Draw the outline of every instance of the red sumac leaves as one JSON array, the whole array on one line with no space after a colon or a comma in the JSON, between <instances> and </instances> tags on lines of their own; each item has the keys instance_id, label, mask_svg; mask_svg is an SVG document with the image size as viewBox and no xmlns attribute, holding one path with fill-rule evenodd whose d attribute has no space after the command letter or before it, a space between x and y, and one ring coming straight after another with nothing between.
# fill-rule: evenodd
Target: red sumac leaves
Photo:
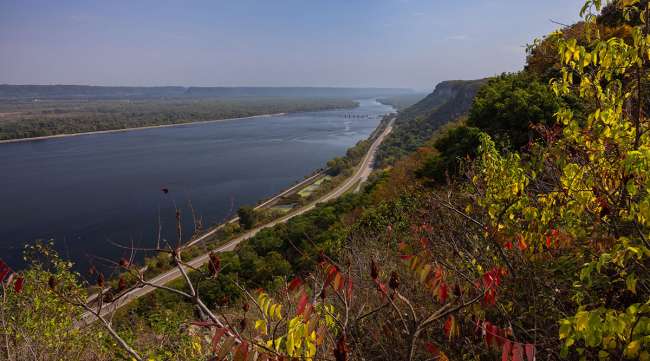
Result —
<instances>
[{"instance_id":1,"label":"red sumac leaves","mask_svg":"<svg viewBox=\"0 0 650 361\"><path fill-rule=\"evenodd\" d=\"M497 289L501 282L501 277L507 273L503 268L496 267L491 270L483 274L482 279L483 287L485 288L485 292L483 302L486 305L493 305L496 303L496 299Z\"/></svg>"},{"instance_id":2,"label":"red sumac leaves","mask_svg":"<svg viewBox=\"0 0 650 361\"><path fill-rule=\"evenodd\" d=\"M249 351L249 346L247 341L242 341L242 342L239 346L235 352L235 354L233 360L236 361L245 361L248 359Z\"/></svg>"},{"instance_id":3,"label":"red sumac leaves","mask_svg":"<svg viewBox=\"0 0 650 361\"><path fill-rule=\"evenodd\" d=\"M425 349L435 358L439 356L440 355L440 351L438 347L435 345L429 342L428 341L425 345Z\"/></svg>"},{"instance_id":4,"label":"red sumac leaves","mask_svg":"<svg viewBox=\"0 0 650 361\"><path fill-rule=\"evenodd\" d=\"M507 340L503 343L502 350L502 361L509 361L510 356L512 348L512 344L511 343L509 340Z\"/></svg>"},{"instance_id":5,"label":"red sumac leaves","mask_svg":"<svg viewBox=\"0 0 650 361\"><path fill-rule=\"evenodd\" d=\"M347 361L348 359L348 350L346 337L347 336L343 335L338 338L333 354L334 352L335 360L338 361Z\"/></svg>"},{"instance_id":6,"label":"red sumac leaves","mask_svg":"<svg viewBox=\"0 0 650 361\"><path fill-rule=\"evenodd\" d=\"M226 328L220 328L215 331L215 332L212 338L212 344L213 352L215 352L218 350L218 346L221 339L226 333Z\"/></svg>"},{"instance_id":7,"label":"red sumac leaves","mask_svg":"<svg viewBox=\"0 0 650 361\"><path fill-rule=\"evenodd\" d=\"M533 344L526 344L525 346L525 350L526 356L528 361L535 361L535 356L536 352L535 347Z\"/></svg>"},{"instance_id":8,"label":"red sumac leaves","mask_svg":"<svg viewBox=\"0 0 650 361\"><path fill-rule=\"evenodd\" d=\"M295 290L303 284L303 282L299 277L295 277L289 284L288 286L288 290L291 292L295 291Z\"/></svg>"},{"instance_id":9,"label":"red sumac leaves","mask_svg":"<svg viewBox=\"0 0 650 361\"><path fill-rule=\"evenodd\" d=\"M1 283L10 272L11 274L11 269L1 260L0 261L0 281Z\"/></svg>"},{"instance_id":10,"label":"red sumac leaves","mask_svg":"<svg viewBox=\"0 0 650 361\"><path fill-rule=\"evenodd\" d=\"M24 277L20 276L18 277L17 277L14 283L14 289L16 293L20 293L22 291L24 284Z\"/></svg>"},{"instance_id":11,"label":"red sumac leaves","mask_svg":"<svg viewBox=\"0 0 650 361\"><path fill-rule=\"evenodd\" d=\"M441 303L445 303L448 297L448 288L447 284L443 281L444 282L441 282L438 288L438 297Z\"/></svg>"},{"instance_id":12,"label":"red sumac leaves","mask_svg":"<svg viewBox=\"0 0 650 361\"><path fill-rule=\"evenodd\" d=\"M455 317L452 315L450 315L445 322L443 328L444 333L450 341L454 336L458 335L458 325L457 325Z\"/></svg>"},{"instance_id":13,"label":"red sumac leaves","mask_svg":"<svg viewBox=\"0 0 650 361\"><path fill-rule=\"evenodd\" d=\"M308 302L308 297L307 293L303 290L303 291L298 302L297 308L296 311L297 314L303 314L304 311Z\"/></svg>"}]
</instances>

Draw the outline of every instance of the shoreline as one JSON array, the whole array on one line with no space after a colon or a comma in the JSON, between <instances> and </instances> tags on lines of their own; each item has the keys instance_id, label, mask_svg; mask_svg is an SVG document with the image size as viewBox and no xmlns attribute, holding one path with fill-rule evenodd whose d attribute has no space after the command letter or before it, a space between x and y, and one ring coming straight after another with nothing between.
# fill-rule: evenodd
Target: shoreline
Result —
<instances>
[{"instance_id":1,"label":"shoreline","mask_svg":"<svg viewBox=\"0 0 650 361\"><path fill-rule=\"evenodd\" d=\"M24 142L44 140L79 136L103 134L125 132L143 130L160 128L177 127L190 125L212 123L239 120L270 117L287 115L290 113L285 112L281 113L276 113L262 114L251 116L219 119L188 122L183 123L167 124L127 128L75 133L68 133L44 136L27 138L0 140L0 145L3 144Z\"/></svg>"}]
</instances>

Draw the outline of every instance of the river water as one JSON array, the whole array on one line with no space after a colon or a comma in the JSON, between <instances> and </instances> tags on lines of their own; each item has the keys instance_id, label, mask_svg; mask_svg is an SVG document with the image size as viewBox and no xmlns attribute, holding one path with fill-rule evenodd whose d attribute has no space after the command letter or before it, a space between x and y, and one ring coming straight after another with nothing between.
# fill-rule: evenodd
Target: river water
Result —
<instances>
[{"instance_id":1,"label":"river water","mask_svg":"<svg viewBox=\"0 0 650 361\"><path fill-rule=\"evenodd\" d=\"M53 240L60 254L78 263L78 269L84 268L92 256L119 258L125 253L111 242L149 247L156 243L160 216L163 238L175 239L175 207L182 209L183 228L188 235L194 227L188 202L206 225L219 223L229 217L242 205L255 203L284 189L325 165L328 159L345 154L345 150L368 136L377 126L382 116L394 110L373 100L361 100L357 109L313 112L160 128L12 143L0 144L0 257L16 268L22 267L21 255L24 244L38 239ZM169 189L168 195L161 192L162 187Z\"/></svg>"}]
</instances>

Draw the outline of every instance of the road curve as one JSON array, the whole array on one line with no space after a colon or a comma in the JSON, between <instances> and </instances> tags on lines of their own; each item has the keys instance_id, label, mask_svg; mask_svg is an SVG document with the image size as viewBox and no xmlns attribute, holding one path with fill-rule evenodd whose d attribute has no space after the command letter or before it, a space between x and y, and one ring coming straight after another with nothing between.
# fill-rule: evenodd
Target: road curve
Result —
<instances>
[{"instance_id":1,"label":"road curve","mask_svg":"<svg viewBox=\"0 0 650 361\"><path fill-rule=\"evenodd\" d=\"M282 217L248 231L224 245L223 245L211 251L218 252L232 251L241 243L253 237L262 230L285 222L297 216L305 213L315 208L317 204L327 202L337 198L349 191L360 181L365 181L372 168L376 152L379 146L385 138L392 130L394 119L391 119L389 123L381 134L374 141L353 175L332 191L315 201L306 205L305 206ZM133 288L112 302L104 304L101 311L102 316L109 314L122 307L128 304L132 301L157 289L152 286L145 286L137 288ZM164 285L178 278L182 275L179 269L175 268L149 280L150 283L157 285ZM206 253L187 262L190 267L197 268L207 263L210 255ZM95 316L89 312L85 312L76 323L79 328L95 321ZM200 240L205 239L206 235L198 239ZM196 239L193 243L197 243Z\"/></svg>"}]
</instances>

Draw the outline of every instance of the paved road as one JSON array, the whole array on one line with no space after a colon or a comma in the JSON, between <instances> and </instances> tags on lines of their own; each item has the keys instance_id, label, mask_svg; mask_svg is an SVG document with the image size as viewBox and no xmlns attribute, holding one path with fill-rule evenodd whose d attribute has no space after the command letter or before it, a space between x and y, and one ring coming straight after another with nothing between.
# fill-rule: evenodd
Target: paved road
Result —
<instances>
[{"instance_id":1,"label":"paved road","mask_svg":"<svg viewBox=\"0 0 650 361\"><path fill-rule=\"evenodd\" d=\"M254 209L257 210L267 206L268 205L298 189L306 184L311 182L320 176L324 174L325 171L320 171L293 186L278 194L264 202L256 206ZM239 219L239 217L234 217L226 222L214 228L208 232L195 239L190 241L185 247L189 247L194 245L214 235L219 230L227 224L237 222Z\"/></svg>"},{"instance_id":2,"label":"paved road","mask_svg":"<svg viewBox=\"0 0 650 361\"><path fill-rule=\"evenodd\" d=\"M392 130L394 120L391 120L383 132L376 138L360 164L353 175L331 192L325 195L319 199L305 206L282 217L251 230L212 251L218 252L233 251L240 243L253 237L262 230L286 222L295 217L311 210L319 203L324 203L339 197L350 190L360 181L364 181L372 169L374 159L376 151L385 138ZM102 315L107 315L130 302L155 290L157 288L150 286L139 287L132 289L111 303L104 304L102 311ZM164 285L182 276L181 273L176 267L148 281L157 285ZM204 254L193 259L187 262L191 267L197 268L207 263L209 259L209 254ZM87 311L81 317L76 326L81 326L86 325L95 321L95 316Z\"/></svg>"}]
</instances>

